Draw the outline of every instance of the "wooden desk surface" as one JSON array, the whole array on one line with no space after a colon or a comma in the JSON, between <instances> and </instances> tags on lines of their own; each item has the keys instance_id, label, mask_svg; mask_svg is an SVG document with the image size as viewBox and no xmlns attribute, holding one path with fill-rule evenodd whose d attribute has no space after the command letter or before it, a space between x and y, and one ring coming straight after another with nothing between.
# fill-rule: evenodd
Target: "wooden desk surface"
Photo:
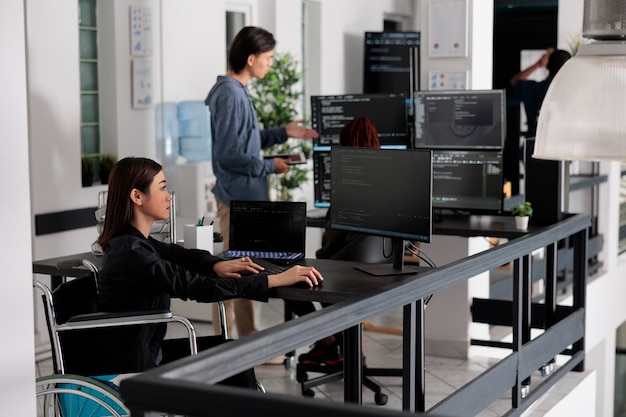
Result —
<instances>
[{"instance_id":1,"label":"wooden desk surface","mask_svg":"<svg viewBox=\"0 0 626 417\"><path fill-rule=\"evenodd\" d=\"M292 300L307 301L318 301L324 303L336 303L352 297L376 293L393 284L419 278L419 274L402 275L373 276L354 268L363 263L346 261L315 259L304 259L300 264L314 267L321 272L325 279L322 285L311 289L301 286L271 288L270 297ZM428 268L417 267L418 270L428 270ZM392 270L392 265L388 264L389 269Z\"/></svg>"},{"instance_id":2,"label":"wooden desk surface","mask_svg":"<svg viewBox=\"0 0 626 417\"><path fill-rule=\"evenodd\" d=\"M509 215L459 215L443 214L437 220L433 222L433 235L443 235L467 237L481 236L506 238L510 239L522 236L530 231L537 230L531 225L527 231L516 230L514 217ZM311 227L324 228L324 218L310 217L307 220L307 226Z\"/></svg>"},{"instance_id":3,"label":"wooden desk surface","mask_svg":"<svg viewBox=\"0 0 626 417\"><path fill-rule=\"evenodd\" d=\"M320 271L325 278L324 285L310 289L302 286L274 288L270 290L270 297L292 300L311 301L317 301L325 303L336 303L349 298L379 291L390 285L409 279L416 279L419 274L407 275L372 276L353 267L363 264L356 262L315 259L304 259L300 264L313 266ZM84 253L33 261L33 273L45 274L53 276L76 277L90 273L85 267L65 268L57 269L58 262L76 259L90 259L96 266L101 267L102 257L89 252ZM393 268L390 263L389 269Z\"/></svg>"},{"instance_id":4,"label":"wooden desk surface","mask_svg":"<svg viewBox=\"0 0 626 417\"><path fill-rule=\"evenodd\" d=\"M90 252L76 254L52 258L41 260L33 261L33 273L43 274L53 276L76 277L82 276L90 273L91 272L84 267L64 267L58 268L57 264L76 259L80 260L84 259L88 259L99 268L102 266L102 256L95 255Z\"/></svg>"},{"instance_id":5,"label":"wooden desk surface","mask_svg":"<svg viewBox=\"0 0 626 417\"><path fill-rule=\"evenodd\" d=\"M538 228L533 226L531 218L531 225L526 231L517 229L515 225L515 217L508 215L497 216L495 215L471 215L466 216L446 215L442 215L439 221L433 222L433 235L442 235L468 237L482 236L491 237L497 237L511 239L522 236Z\"/></svg>"}]
</instances>

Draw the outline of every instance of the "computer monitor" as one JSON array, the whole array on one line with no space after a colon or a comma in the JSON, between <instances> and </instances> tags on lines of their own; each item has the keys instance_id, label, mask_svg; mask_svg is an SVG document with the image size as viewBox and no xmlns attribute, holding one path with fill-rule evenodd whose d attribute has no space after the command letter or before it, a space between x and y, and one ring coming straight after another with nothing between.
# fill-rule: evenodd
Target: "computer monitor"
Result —
<instances>
[{"instance_id":1,"label":"computer monitor","mask_svg":"<svg viewBox=\"0 0 626 417\"><path fill-rule=\"evenodd\" d=\"M311 96L311 106L312 128L319 132L319 137L314 140L314 146L330 146L339 144L339 134L342 127L349 121L357 117L367 117L373 122L377 129L382 147L390 147L407 148L409 144L406 98L404 94L398 93L389 93L387 94L360 94Z\"/></svg>"},{"instance_id":2,"label":"computer monitor","mask_svg":"<svg viewBox=\"0 0 626 417\"><path fill-rule=\"evenodd\" d=\"M330 207L331 170L331 147L321 147L314 150L313 155L314 202L314 207L321 208L325 208Z\"/></svg>"},{"instance_id":3,"label":"computer monitor","mask_svg":"<svg viewBox=\"0 0 626 417\"><path fill-rule=\"evenodd\" d=\"M414 147L461 149L471 149L482 148L499 149L503 148L506 129L505 96L504 90L466 90L462 91L419 91L414 93Z\"/></svg>"},{"instance_id":4,"label":"computer monitor","mask_svg":"<svg viewBox=\"0 0 626 417\"><path fill-rule=\"evenodd\" d=\"M503 208L503 155L501 151L491 150L433 150L433 208L465 211L471 214L493 214L500 213Z\"/></svg>"},{"instance_id":5,"label":"computer monitor","mask_svg":"<svg viewBox=\"0 0 626 417\"><path fill-rule=\"evenodd\" d=\"M427 149L409 149L405 150L343 147L331 147L331 191L330 222L331 228L392 238L393 244L393 264L365 265L356 268L373 275L387 275L403 273L415 273L416 269L403 266L404 240L423 242L430 242L432 233L432 151Z\"/></svg>"},{"instance_id":6,"label":"computer monitor","mask_svg":"<svg viewBox=\"0 0 626 417\"><path fill-rule=\"evenodd\" d=\"M389 93L398 92L408 94L412 91L420 90L419 81L420 32L365 32L364 39L364 62L363 93Z\"/></svg>"}]
</instances>

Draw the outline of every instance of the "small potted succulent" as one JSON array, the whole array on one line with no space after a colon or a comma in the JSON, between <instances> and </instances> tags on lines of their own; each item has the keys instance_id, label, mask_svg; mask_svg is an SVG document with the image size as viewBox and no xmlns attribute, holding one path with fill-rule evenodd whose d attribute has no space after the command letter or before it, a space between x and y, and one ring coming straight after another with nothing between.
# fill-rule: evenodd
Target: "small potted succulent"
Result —
<instances>
[{"instance_id":1,"label":"small potted succulent","mask_svg":"<svg viewBox=\"0 0 626 417\"><path fill-rule=\"evenodd\" d=\"M515 216L515 220L517 229L522 230L526 230L529 222L529 218L533 215L533 210L532 205L529 201L525 201L527 202L521 203L514 207L512 211L512 215Z\"/></svg>"},{"instance_id":2,"label":"small potted succulent","mask_svg":"<svg viewBox=\"0 0 626 417\"><path fill-rule=\"evenodd\" d=\"M222 235L220 232L214 231L213 234L213 251L215 255L219 254L224 251L223 250L223 242L224 240Z\"/></svg>"}]
</instances>

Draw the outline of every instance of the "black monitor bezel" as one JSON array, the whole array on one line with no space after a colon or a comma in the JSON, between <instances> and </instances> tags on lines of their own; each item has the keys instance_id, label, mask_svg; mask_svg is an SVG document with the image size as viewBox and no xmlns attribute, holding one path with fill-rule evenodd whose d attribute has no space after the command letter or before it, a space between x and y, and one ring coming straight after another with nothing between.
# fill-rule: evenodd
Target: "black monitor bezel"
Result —
<instances>
[{"instance_id":1,"label":"black monitor bezel","mask_svg":"<svg viewBox=\"0 0 626 417\"><path fill-rule=\"evenodd\" d=\"M506 91L503 89L493 89L491 90L455 90L433 91L415 91L412 98L413 102L413 116L412 137L411 141L414 148L447 149L503 149L506 136ZM417 98L420 96L443 97L451 97L460 95L498 96L499 100L500 126L499 130L500 134L500 140L498 144L467 144L467 145L455 143L443 143L439 144L435 143L424 144L421 139L416 138L418 130L417 125Z\"/></svg>"},{"instance_id":2,"label":"black monitor bezel","mask_svg":"<svg viewBox=\"0 0 626 417\"><path fill-rule=\"evenodd\" d=\"M337 205L333 203L333 196L336 190L332 190L334 182L331 182L330 226L331 228L335 229L386 237L426 243L430 243L432 239L433 209L432 206L432 192L433 188L432 177L432 150L423 148L417 149L406 149L402 150L396 149L366 148L360 148L333 146L331 149L331 159L337 160L338 154L342 152L353 153L373 152L386 153L390 155L402 153L408 157L406 153L427 153L429 164L426 171L429 172L428 179L425 183L428 187L427 195L429 195L428 204L429 229L427 233L421 234L385 230L378 228L355 227L342 224L336 221L336 215ZM412 176L406 177L409 173L404 173L399 184L411 184L409 180ZM335 181L332 167L337 165L331 165L331 181ZM395 205L391 202L387 201L384 203L390 207ZM419 179L423 180L425 176L421 175ZM423 194L425 190L421 189L419 193ZM404 199L410 194L404 194ZM383 172L379 175L385 175Z\"/></svg>"},{"instance_id":3,"label":"black monitor bezel","mask_svg":"<svg viewBox=\"0 0 626 417\"><path fill-rule=\"evenodd\" d=\"M364 36L363 65L363 93L368 94L386 92L403 92L408 96L412 90L420 90L420 63L421 31L365 31ZM407 48L407 50L410 54L410 48L415 48L413 66L413 74L411 74L411 67L407 72L407 79L408 89L394 89L394 91L384 91L385 89L371 85L379 79L389 78L389 73L379 73L382 75L376 78L373 71L369 71L370 67L368 62L369 56L370 43L372 39L379 40L382 42L402 42ZM394 74L403 74L400 72ZM408 60L411 61L410 55Z\"/></svg>"},{"instance_id":4,"label":"black monitor bezel","mask_svg":"<svg viewBox=\"0 0 626 417\"><path fill-rule=\"evenodd\" d=\"M379 136L381 147L390 148L394 147L403 148L410 148L412 139L409 127L408 115L409 111L410 100L405 93L374 93L370 94L347 94L325 95L313 95L310 97L311 109L311 125L320 135L320 137L313 139L313 147L322 147L335 146L339 145L339 132L332 138L332 143L319 142L324 134L323 127L320 120L318 119L319 115L316 109L320 100L357 99L367 98L376 99L385 99L396 98L403 103L401 105L404 122L404 130L403 135L392 140L384 137L380 137L381 132L379 131ZM377 114L359 114L358 116L367 117L380 129L377 123Z\"/></svg>"},{"instance_id":5,"label":"black monitor bezel","mask_svg":"<svg viewBox=\"0 0 626 417\"><path fill-rule=\"evenodd\" d=\"M433 177L432 181L433 185L433 201L432 206L435 213L441 213L445 212L458 214L477 215L501 215L504 211L504 206L505 196L503 188L505 183L504 170L504 155L501 149L482 148L478 149L438 148L437 149L431 148L433 152L433 161L432 165L433 173ZM435 152L451 152L473 152L496 153L501 155L500 159L501 163L500 168L501 172L500 176L501 180L501 196L499 202L499 207L487 209L488 208L468 207L451 207L435 203L434 199L435 195L435 181L434 174L435 164Z\"/></svg>"}]
</instances>

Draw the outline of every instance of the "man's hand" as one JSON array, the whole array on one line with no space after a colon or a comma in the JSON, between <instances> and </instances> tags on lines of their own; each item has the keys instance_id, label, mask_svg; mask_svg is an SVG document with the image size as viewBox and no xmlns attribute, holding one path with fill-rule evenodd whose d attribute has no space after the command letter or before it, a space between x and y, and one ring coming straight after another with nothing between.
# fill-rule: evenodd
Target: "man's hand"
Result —
<instances>
[{"instance_id":1,"label":"man's hand","mask_svg":"<svg viewBox=\"0 0 626 417\"><path fill-rule=\"evenodd\" d=\"M288 136L292 138L309 139L317 138L319 136L318 132L313 129L302 126L303 120L297 120L291 122L285 126L286 130Z\"/></svg>"},{"instance_id":2,"label":"man's hand","mask_svg":"<svg viewBox=\"0 0 626 417\"><path fill-rule=\"evenodd\" d=\"M276 157L278 158L273 158L274 164L274 171L276 174L280 174L288 172L290 167L289 168L288 160L284 158Z\"/></svg>"},{"instance_id":3,"label":"man's hand","mask_svg":"<svg viewBox=\"0 0 626 417\"><path fill-rule=\"evenodd\" d=\"M544 53L538 62L539 66L544 68L547 67L550 55L554 52L554 48L547 48L546 52Z\"/></svg>"}]
</instances>

